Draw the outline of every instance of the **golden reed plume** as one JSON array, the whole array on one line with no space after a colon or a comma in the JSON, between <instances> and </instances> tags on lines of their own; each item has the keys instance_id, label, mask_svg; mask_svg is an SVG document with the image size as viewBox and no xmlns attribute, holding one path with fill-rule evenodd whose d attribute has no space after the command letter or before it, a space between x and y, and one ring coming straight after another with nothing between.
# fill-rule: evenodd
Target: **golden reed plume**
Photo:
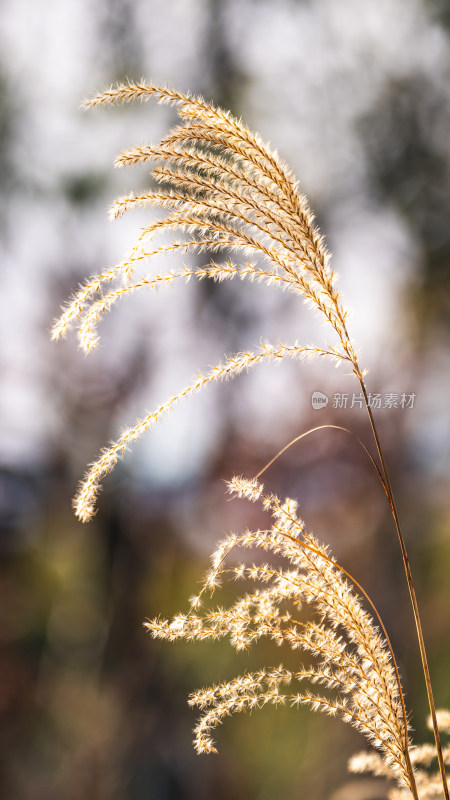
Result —
<instances>
[{"instance_id":1,"label":"golden reed plume","mask_svg":"<svg viewBox=\"0 0 450 800\"><path fill-rule=\"evenodd\" d=\"M154 637L171 640L228 637L238 651L264 636L314 657L314 664L291 671L281 666L267 668L194 693L189 701L203 712L195 730L195 747L200 753L216 750L210 733L229 714L270 704L306 705L346 720L364 734L376 750L353 757L349 767L354 772L366 771L394 779L391 800L450 797L444 766L450 764L450 747L442 749L439 730L450 733L450 712L436 711L414 586L390 480L361 369L347 330L347 314L336 287L329 255L304 195L278 155L236 117L198 97L143 82L117 85L85 102L86 107L154 98L176 106L181 122L157 145L135 147L122 152L115 161L116 167L152 163L153 184L146 192L118 197L109 211L113 219L138 206L162 209L161 217L153 216L123 260L89 278L76 292L53 326L52 338L59 338L75 325L81 348L87 353L98 344L97 325L119 299L141 289L168 286L178 279L224 281L235 277L269 284L302 296L325 320L334 340L324 348L296 343L261 343L259 349L230 355L127 429L100 454L87 473L74 500L76 514L83 522L92 517L101 482L129 446L179 401L215 381L232 378L264 361L321 356L349 364L361 388L378 456L378 464L363 445L376 468L389 503L399 541L412 604L436 744L411 747L406 709L396 660L385 628L373 602L354 578L329 555L328 550L307 532L292 500L281 501L255 480L233 479L228 486L232 493L263 504L273 521L267 529L226 537L212 556L212 567L199 594L191 600L190 611L168 620L156 619L145 624ZM213 592L225 574L257 584L228 608L219 607L199 615L205 592ZM217 254L217 258L199 267L183 267L162 273L136 277L136 270L160 255L189 253ZM237 547L260 549L278 557L274 566L268 563L225 568L226 557ZM306 604L316 611L316 620L297 620L285 606ZM278 566L281 558L288 561L288 569ZM315 690L318 684L327 691L322 695ZM437 758L438 771L429 770Z\"/></svg>"}]
</instances>

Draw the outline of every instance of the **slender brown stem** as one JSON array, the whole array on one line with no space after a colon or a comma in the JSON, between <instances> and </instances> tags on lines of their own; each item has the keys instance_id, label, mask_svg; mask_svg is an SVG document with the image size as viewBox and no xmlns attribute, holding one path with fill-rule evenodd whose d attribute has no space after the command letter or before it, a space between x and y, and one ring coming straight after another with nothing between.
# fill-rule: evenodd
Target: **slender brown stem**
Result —
<instances>
[{"instance_id":1,"label":"slender brown stem","mask_svg":"<svg viewBox=\"0 0 450 800\"><path fill-rule=\"evenodd\" d=\"M358 369L357 373L369 418L387 490L387 494L398 537L401 549L404 567L414 615L428 698L432 721L440 772L442 781L445 799L449 800L449 793L436 714L436 710L434 701L423 633L417 600L406 547L401 528L395 501L380 441L371 408L369 402L366 388L362 375Z\"/></svg>"},{"instance_id":2,"label":"slender brown stem","mask_svg":"<svg viewBox=\"0 0 450 800\"><path fill-rule=\"evenodd\" d=\"M288 449L299 441L308 436L321 430L330 429L342 431L352 436L366 453L375 469L387 495L389 497L387 487L380 469L370 452L361 440L349 429L342 426L331 424L324 424L312 428L294 438L274 455L259 472L255 475L253 479L256 480Z\"/></svg>"},{"instance_id":3,"label":"slender brown stem","mask_svg":"<svg viewBox=\"0 0 450 800\"><path fill-rule=\"evenodd\" d=\"M401 529L397 510L386 464L363 378L357 367L356 373L361 386L381 466L381 471L363 443L355 437L369 456L378 473L387 497L395 524L400 544L405 571L412 604L422 662L438 757L445 798L449 800L449 796L439 731L437 724L436 713L422 628L415 590L405 543ZM335 428L352 434L349 429L332 425L323 425L309 430L292 440L276 454L254 478L258 478L283 453L293 444L312 433L324 428ZM417 792L410 760L407 731L406 729L405 740L405 753L413 784L411 790L415 799L417 798ZM386 636L393 660L395 670L399 682L399 677L395 660L386 631L375 608L374 610ZM362 589L353 578L351 578L361 591L365 594ZM402 690L399 691L404 709ZM406 725L406 710L404 712ZM367 598L372 606L372 602Z\"/></svg>"},{"instance_id":4,"label":"slender brown stem","mask_svg":"<svg viewBox=\"0 0 450 800\"><path fill-rule=\"evenodd\" d=\"M370 605L376 616L384 634L391 655L400 695L405 729L405 757L411 785L411 790L414 800L418 800L417 789L413 769L410 761L408 731L408 724L403 692L402 690L399 672L394 653L387 631L375 606L360 584L343 567L332 561L339 570L351 580ZM360 439L350 430L341 426L327 424L315 427L294 438L277 453L258 473L254 478L256 480L291 446L311 434L323 429L335 429L351 434L361 446L368 456L376 470L384 489L393 513L394 509L392 502L392 489L369 451ZM387 476L386 466L382 457L381 448L375 428L374 434L380 459L385 475ZM367 397L365 385L363 391L372 425L374 431L374 423ZM302 543L308 549L314 549L309 546Z\"/></svg>"}]
</instances>

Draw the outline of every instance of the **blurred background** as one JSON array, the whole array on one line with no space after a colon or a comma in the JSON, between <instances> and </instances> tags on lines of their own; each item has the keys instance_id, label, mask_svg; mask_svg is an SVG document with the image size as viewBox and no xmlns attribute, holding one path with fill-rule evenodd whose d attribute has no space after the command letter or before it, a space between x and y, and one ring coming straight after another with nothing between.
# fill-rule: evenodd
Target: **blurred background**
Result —
<instances>
[{"instance_id":1,"label":"blurred background","mask_svg":"<svg viewBox=\"0 0 450 800\"><path fill-rule=\"evenodd\" d=\"M283 654L267 645L237 656L227 644L154 643L141 627L144 618L183 610L204 572L215 542L227 532L262 523L263 516L246 502L226 499L223 481L235 474L254 475L288 440L314 425L329 423L348 426L372 446L364 410L333 407L333 395L358 391L352 376L323 364L287 364L259 368L231 383L211 388L179 406L144 439L105 482L96 518L84 527L72 516L71 499L86 465L121 427L161 402L228 352L256 346L262 337L310 343L327 336L321 323L301 301L263 286L190 284L128 299L101 324L102 346L86 359L73 338L51 345L48 332L59 308L84 277L120 260L147 217L137 213L111 225L105 211L115 196L146 185L145 169L113 172L113 157L123 148L158 140L176 120L172 109L151 104L83 112L80 101L117 80L147 78L204 96L232 110L275 147L294 171L311 202L333 257L371 393L415 394L413 408L381 408L376 414L409 548L425 629L437 705L450 705L450 445L450 3L446 0L277 0L46 0L2 0L0 7L0 271L0 796L12 800L270 799L373 800L386 796L383 782L348 777L346 759L365 742L343 723L304 711L266 710L228 720L218 731L219 756L196 756L190 742L196 715L186 704L188 692L264 664L278 665ZM324 430L294 446L267 471L265 481L272 490L298 498L305 522L372 595L392 636L418 741L429 740L425 692L402 564L384 495L370 464L348 436ZM328 407L316 412L310 403L313 390L329 396Z\"/></svg>"}]
</instances>

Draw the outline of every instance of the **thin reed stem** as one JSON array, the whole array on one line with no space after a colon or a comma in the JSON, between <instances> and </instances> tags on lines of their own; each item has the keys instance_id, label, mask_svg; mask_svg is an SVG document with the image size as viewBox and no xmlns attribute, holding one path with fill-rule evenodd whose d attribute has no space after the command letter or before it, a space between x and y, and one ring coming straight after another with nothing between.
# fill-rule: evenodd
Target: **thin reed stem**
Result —
<instances>
[{"instance_id":1,"label":"thin reed stem","mask_svg":"<svg viewBox=\"0 0 450 800\"><path fill-rule=\"evenodd\" d=\"M353 432L343 426L329 425L323 425L313 428L294 438L277 453L256 475L255 479L259 478L290 446L316 431L327 428L337 429L351 434L358 442L369 457L378 474L386 494L394 521L401 549L403 562L416 626L424 676L425 680L439 767L445 798L449 800L449 794L439 729L437 719L426 650L417 599L404 538L402 533L394 496L380 440L371 408L368 399L367 391L362 374L355 364L355 371L359 380L370 422L381 466L380 470L367 448ZM376 608L361 586L340 566L336 565L354 583L370 604L381 626L391 653L394 668L399 681L397 666L388 635ZM405 753L412 777L412 793L416 799L417 791L410 759L408 743L406 733L405 744ZM403 710L405 710L403 693L399 692Z\"/></svg>"},{"instance_id":2,"label":"thin reed stem","mask_svg":"<svg viewBox=\"0 0 450 800\"><path fill-rule=\"evenodd\" d=\"M361 372L355 364L355 371L359 380L369 418L381 466L381 470L367 448L353 432L343 426L325 425L315 427L294 438L275 455L256 475L255 479L259 478L289 447L312 433L325 428L331 428L350 433L358 442L369 457L377 472L386 494L394 521L400 544L405 572L412 605L428 698L439 766L445 799L449 800L449 795L443 754L439 731L428 663L419 610L405 542L403 536L387 467L384 457L380 440L371 408L368 399L367 390ZM353 577L346 572L344 568L336 564L339 569L352 581L370 604L381 626L391 653L394 669L399 682L399 676L395 658L388 635L378 612L374 605L363 589ZM410 759L407 732L405 738L405 754L410 772L413 796L417 799L417 790ZM403 710L406 718L403 694L400 688L400 696Z\"/></svg>"},{"instance_id":3,"label":"thin reed stem","mask_svg":"<svg viewBox=\"0 0 450 800\"><path fill-rule=\"evenodd\" d=\"M294 438L277 453L254 477L256 481L282 454L294 444L311 434L323 429L332 429L342 431L352 436L366 453L375 469L386 493L389 492L380 469L370 452L361 440L349 429L341 426L330 424L324 424L310 429Z\"/></svg>"},{"instance_id":4,"label":"thin reed stem","mask_svg":"<svg viewBox=\"0 0 450 800\"><path fill-rule=\"evenodd\" d=\"M406 577L411 600L416 627L429 705L431 716L440 772L445 800L449 800L449 793L438 725L425 644L417 599L405 543L401 528L396 505L384 456L372 411L368 399L366 387L361 372L358 376L379 458L387 491L387 495L399 540Z\"/></svg>"}]
</instances>

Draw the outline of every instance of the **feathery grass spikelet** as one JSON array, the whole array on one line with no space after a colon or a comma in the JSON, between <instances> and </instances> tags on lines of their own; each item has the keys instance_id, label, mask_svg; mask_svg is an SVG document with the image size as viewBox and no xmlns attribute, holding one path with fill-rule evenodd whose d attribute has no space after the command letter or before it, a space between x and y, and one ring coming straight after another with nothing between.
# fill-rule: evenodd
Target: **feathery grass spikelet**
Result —
<instances>
[{"instance_id":1,"label":"feathery grass spikelet","mask_svg":"<svg viewBox=\"0 0 450 800\"><path fill-rule=\"evenodd\" d=\"M230 714L262 707L267 704L299 706L304 705L342 719L360 730L380 753L380 760L373 756L372 764L383 764L383 773L395 778L399 786L410 789L411 779L407 760L408 732L400 698L401 690L388 645L328 550L308 533L303 522L297 515L297 504L291 498L281 502L275 494L266 494L260 482L236 477L229 482L228 488L233 495L261 502L272 517L272 525L266 529L230 535L221 541L211 557L211 567L189 613L176 615L172 620L154 619L145 624L153 637L171 641L179 639L194 640L228 638L236 650L247 649L263 636L276 643L309 653L315 661L311 666L290 672L282 666L240 676L229 682L197 691L191 695L189 704L201 708L202 714L196 726L194 742L197 752L216 752L211 732ZM252 583L253 587L227 608L221 606L198 613L204 593L212 595L226 575ZM226 565L227 558L235 548L264 550L288 562L288 570L276 564L241 564L230 570ZM311 606L318 615L318 621L297 619L285 608L290 602L295 610L302 604ZM300 684L300 689L285 691L292 684ZM315 686L323 687L327 694L316 691Z\"/></svg>"},{"instance_id":2,"label":"feathery grass spikelet","mask_svg":"<svg viewBox=\"0 0 450 800\"><path fill-rule=\"evenodd\" d=\"M52 335L55 339L65 335L72 325L77 324L79 344L87 353L98 345L97 324L117 301L140 289L169 285L177 278L226 280L235 277L266 282L299 294L326 318L338 341L324 348L303 348L304 353L327 355L339 362L346 359L357 374L361 374L346 329L346 313L334 285L335 277L330 268L330 258L305 196L301 194L291 173L273 150L230 113L214 106L203 99L145 82L133 84L119 84L85 102L86 107L153 98L176 105L182 121L156 146L135 147L122 152L115 161L117 167L154 162L153 178L159 187L156 191L152 188L138 195L131 193L117 199L110 209L111 219L139 206L160 208L166 215L147 224L126 257L114 267L107 268L81 286L53 326ZM220 377L237 375L241 371L239 355L202 377L121 435L92 466L75 500L75 508L80 519L87 520L93 515L99 480L111 469L132 440L139 436L180 398ZM245 259L241 264L228 260L191 269L187 267L133 280L135 268L162 255L206 251L228 254L232 250ZM300 352L299 346L264 346L266 356L281 358ZM186 237L149 249L149 242L166 233ZM259 362L261 356L245 353L242 369ZM250 253L262 259L262 266L249 264L246 257Z\"/></svg>"},{"instance_id":3,"label":"feathery grass spikelet","mask_svg":"<svg viewBox=\"0 0 450 800\"><path fill-rule=\"evenodd\" d=\"M298 359L308 356L329 355L328 351L313 347L303 347L296 343L290 345L282 344L274 345L262 342L259 352L242 352L227 358L224 362L213 367L209 373L197 376L192 383L140 420L133 426L124 430L118 440L110 444L103 452L100 458L89 469L74 500L74 508L79 519L84 522L89 520L95 512L95 500L100 488L101 479L113 469L120 457L124 455L131 443L135 441L154 425L162 415L169 412L178 401L198 391L209 383L234 377L266 360L280 360L286 357Z\"/></svg>"}]
</instances>

